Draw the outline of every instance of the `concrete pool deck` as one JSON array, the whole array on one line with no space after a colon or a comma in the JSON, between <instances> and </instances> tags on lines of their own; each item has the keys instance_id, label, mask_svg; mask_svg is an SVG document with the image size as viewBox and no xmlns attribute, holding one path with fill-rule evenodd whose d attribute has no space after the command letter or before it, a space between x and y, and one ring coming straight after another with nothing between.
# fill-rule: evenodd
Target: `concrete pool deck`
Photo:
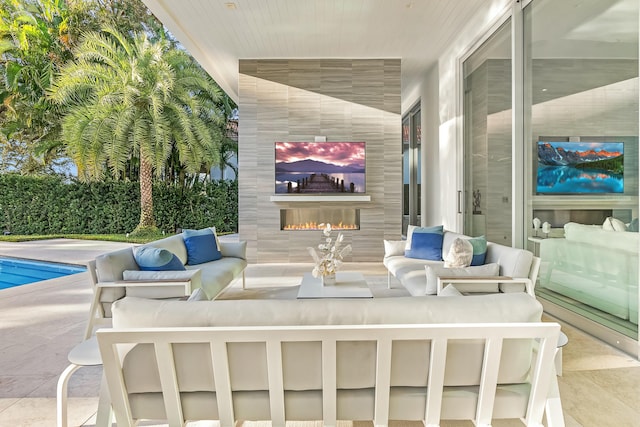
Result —
<instances>
[{"instance_id":1,"label":"concrete pool deck","mask_svg":"<svg viewBox=\"0 0 640 427\"><path fill-rule=\"evenodd\" d=\"M83 337L92 293L87 272L61 278L0 290L0 427L55 427L56 413L56 384L59 376L68 364L67 354ZM605 427L636 426L640 415L640 402L637 398L637 388L640 383L640 362L630 355L625 354L574 328L563 324L562 329L570 339L563 351L564 357L563 376L559 378L561 396L567 427ZM64 239L16 243L0 242L0 256L82 264L102 253L131 246L131 244ZM87 367L75 372L69 383L69 426L94 426L102 367ZM247 269L247 288L258 289L275 276L295 285L306 265L301 264L251 264ZM366 274L379 275L386 281L386 271L381 262L359 267L368 269ZM493 425L500 427L521 426L521 423L498 421ZM443 427L471 426L455 422L442 422ZM220 236L226 239L237 239L237 236ZM358 263L346 268L358 267ZM395 427L410 427L405 424ZM240 287L239 281L233 287Z\"/></svg>"},{"instance_id":2,"label":"concrete pool deck","mask_svg":"<svg viewBox=\"0 0 640 427\"><path fill-rule=\"evenodd\" d=\"M56 386L58 377L68 364L67 353L82 340L92 293L87 272L6 289L0 292L0 426L49 427L55 425L56 413ZM0 256L84 265L88 261L103 253L132 246L128 243L92 241L68 239L54 239L18 243L0 242ZM69 425L76 426L90 423L96 410L101 368L90 367L79 370L72 378L69 385Z\"/></svg>"}]
</instances>

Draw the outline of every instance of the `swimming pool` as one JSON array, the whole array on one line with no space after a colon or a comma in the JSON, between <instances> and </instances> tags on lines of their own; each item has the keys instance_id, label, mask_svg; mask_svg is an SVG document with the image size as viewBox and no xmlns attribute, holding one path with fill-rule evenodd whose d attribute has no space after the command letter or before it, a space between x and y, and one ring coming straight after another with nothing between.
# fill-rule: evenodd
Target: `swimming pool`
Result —
<instances>
[{"instance_id":1,"label":"swimming pool","mask_svg":"<svg viewBox=\"0 0 640 427\"><path fill-rule=\"evenodd\" d=\"M66 264L8 258L0 258L0 289L4 289L45 280L64 276L78 273L86 271L85 267Z\"/></svg>"}]
</instances>

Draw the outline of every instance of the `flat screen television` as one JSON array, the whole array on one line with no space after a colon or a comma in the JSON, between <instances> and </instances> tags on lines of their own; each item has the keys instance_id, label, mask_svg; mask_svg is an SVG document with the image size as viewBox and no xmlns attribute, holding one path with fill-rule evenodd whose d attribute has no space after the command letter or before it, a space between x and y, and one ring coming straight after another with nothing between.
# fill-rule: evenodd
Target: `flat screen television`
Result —
<instances>
[{"instance_id":1,"label":"flat screen television","mask_svg":"<svg viewBox=\"0 0 640 427\"><path fill-rule=\"evenodd\" d=\"M366 180L365 142L275 142L275 194L289 193L295 194L300 193L364 193Z\"/></svg>"},{"instance_id":2,"label":"flat screen television","mask_svg":"<svg viewBox=\"0 0 640 427\"><path fill-rule=\"evenodd\" d=\"M624 193L624 142L575 142L539 141L537 147L538 158L537 169L537 181L536 190L537 194L582 194L586 195L597 194Z\"/></svg>"}]
</instances>

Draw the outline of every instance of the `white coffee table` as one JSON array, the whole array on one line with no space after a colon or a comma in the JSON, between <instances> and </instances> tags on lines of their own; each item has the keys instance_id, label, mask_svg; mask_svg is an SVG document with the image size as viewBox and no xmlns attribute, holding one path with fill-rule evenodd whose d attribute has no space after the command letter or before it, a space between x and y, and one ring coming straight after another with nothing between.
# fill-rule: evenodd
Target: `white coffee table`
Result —
<instances>
[{"instance_id":1,"label":"white coffee table","mask_svg":"<svg viewBox=\"0 0 640 427\"><path fill-rule=\"evenodd\" d=\"M336 272L336 285L323 286L321 278L316 278L310 273L305 273L302 280L297 297L298 299L313 298L373 298L373 295L366 282L362 273L356 272Z\"/></svg>"}]
</instances>

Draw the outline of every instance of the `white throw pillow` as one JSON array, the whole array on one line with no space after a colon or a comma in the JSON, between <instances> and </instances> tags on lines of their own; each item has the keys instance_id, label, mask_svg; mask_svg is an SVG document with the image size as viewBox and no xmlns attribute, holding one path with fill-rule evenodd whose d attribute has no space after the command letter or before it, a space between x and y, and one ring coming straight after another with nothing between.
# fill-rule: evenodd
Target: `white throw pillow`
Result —
<instances>
[{"instance_id":1,"label":"white throw pillow","mask_svg":"<svg viewBox=\"0 0 640 427\"><path fill-rule=\"evenodd\" d=\"M626 232L627 228L623 221L613 217L607 217L604 222L603 225L603 230L610 231L619 231Z\"/></svg>"},{"instance_id":2,"label":"white throw pillow","mask_svg":"<svg viewBox=\"0 0 640 427\"><path fill-rule=\"evenodd\" d=\"M384 257L399 256L404 256L406 246L406 242L402 241L384 240L385 253Z\"/></svg>"},{"instance_id":3,"label":"white throw pillow","mask_svg":"<svg viewBox=\"0 0 640 427\"><path fill-rule=\"evenodd\" d=\"M442 266L425 266L426 276L426 295L437 295L437 277L487 277L498 276L500 266L496 262L479 266L472 266L461 268L446 268ZM474 290L482 292L499 292L499 286L497 282L488 284L474 284ZM460 290L459 284L457 289Z\"/></svg>"},{"instance_id":4,"label":"white throw pillow","mask_svg":"<svg viewBox=\"0 0 640 427\"><path fill-rule=\"evenodd\" d=\"M468 240L460 238L455 238L451 245L448 253L444 261L444 266L448 268L467 267L471 265L473 254L473 246Z\"/></svg>"},{"instance_id":5,"label":"white throw pillow","mask_svg":"<svg viewBox=\"0 0 640 427\"><path fill-rule=\"evenodd\" d=\"M453 284L449 284L441 290L441 292L437 295L440 296L462 296L463 294L457 290L457 289Z\"/></svg>"}]
</instances>

